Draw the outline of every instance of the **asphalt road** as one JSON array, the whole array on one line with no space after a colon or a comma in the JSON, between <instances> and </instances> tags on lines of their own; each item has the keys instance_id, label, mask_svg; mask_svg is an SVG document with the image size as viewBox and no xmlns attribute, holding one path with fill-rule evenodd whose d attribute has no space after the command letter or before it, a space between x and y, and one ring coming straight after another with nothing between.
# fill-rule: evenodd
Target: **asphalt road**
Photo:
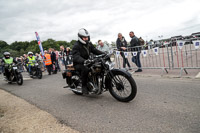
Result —
<instances>
[{"instance_id":1,"label":"asphalt road","mask_svg":"<svg viewBox=\"0 0 200 133\"><path fill-rule=\"evenodd\" d=\"M121 103L116 100L107 92L99 96L78 96L62 86L65 86L65 80L62 79L61 73L57 73L59 74L50 76L46 75L41 79L29 79L25 73L26 80L25 80L23 85L19 86L16 84L8 84L0 79L0 88L5 90L19 97L20 97L55 116L59 121L81 132L85 132L90 133L94 132L125 133L200 133L200 80L188 79L172 79L156 77L134 77L138 87L138 92L136 98L132 101L128 103Z\"/></svg>"}]
</instances>

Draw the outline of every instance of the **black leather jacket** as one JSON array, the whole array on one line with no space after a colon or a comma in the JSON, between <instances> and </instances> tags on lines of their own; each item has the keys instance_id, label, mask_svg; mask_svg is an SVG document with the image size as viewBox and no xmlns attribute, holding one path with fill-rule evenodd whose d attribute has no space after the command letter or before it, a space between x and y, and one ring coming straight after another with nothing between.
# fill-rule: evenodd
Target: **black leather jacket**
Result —
<instances>
[{"instance_id":1,"label":"black leather jacket","mask_svg":"<svg viewBox=\"0 0 200 133\"><path fill-rule=\"evenodd\" d=\"M92 43L86 44L82 44L81 42L77 41L76 41L74 45L72 50L73 64L75 65L80 64L84 64L84 61L88 59L89 59L90 52L91 53L92 53L96 55L104 54L105 53L98 50L94 47Z\"/></svg>"},{"instance_id":2,"label":"black leather jacket","mask_svg":"<svg viewBox=\"0 0 200 133\"><path fill-rule=\"evenodd\" d=\"M141 49L141 47L136 47L136 46L140 46L139 41L139 39L135 36L133 37L132 38L130 43L131 47L135 47L137 48L131 48L132 51L140 51Z\"/></svg>"},{"instance_id":3,"label":"black leather jacket","mask_svg":"<svg viewBox=\"0 0 200 133\"><path fill-rule=\"evenodd\" d=\"M126 50L121 49L121 47L126 47L127 49L127 42L123 36L121 41L119 38L118 38L116 42L117 46L117 49L120 51L128 51Z\"/></svg>"}]
</instances>

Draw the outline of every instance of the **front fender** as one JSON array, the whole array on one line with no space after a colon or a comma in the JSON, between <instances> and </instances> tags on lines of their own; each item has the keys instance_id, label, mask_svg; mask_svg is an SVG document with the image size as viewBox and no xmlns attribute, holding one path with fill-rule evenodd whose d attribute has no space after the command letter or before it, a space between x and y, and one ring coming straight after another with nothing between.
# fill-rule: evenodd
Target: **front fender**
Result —
<instances>
[{"instance_id":1,"label":"front fender","mask_svg":"<svg viewBox=\"0 0 200 133\"><path fill-rule=\"evenodd\" d=\"M127 75L128 77L132 78L132 75L128 72L122 69L114 69L110 70L110 71L106 76L105 81L105 85L108 90L111 86L110 87L111 83L111 78L113 78L109 76L111 75L115 75L119 73L123 75Z\"/></svg>"},{"instance_id":2,"label":"front fender","mask_svg":"<svg viewBox=\"0 0 200 133\"><path fill-rule=\"evenodd\" d=\"M133 76L128 72L123 69L112 69L110 72L114 73L112 74L118 73L122 73L127 75L131 77Z\"/></svg>"}]
</instances>

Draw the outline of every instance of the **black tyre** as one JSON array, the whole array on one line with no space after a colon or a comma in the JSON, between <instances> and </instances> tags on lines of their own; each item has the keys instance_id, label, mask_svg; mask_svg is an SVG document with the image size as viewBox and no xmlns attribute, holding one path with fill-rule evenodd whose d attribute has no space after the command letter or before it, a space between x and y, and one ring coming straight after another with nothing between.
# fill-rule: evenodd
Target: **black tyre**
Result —
<instances>
[{"instance_id":1,"label":"black tyre","mask_svg":"<svg viewBox=\"0 0 200 133\"><path fill-rule=\"evenodd\" d=\"M70 86L72 87L69 87L73 90L71 91L77 95L83 95L83 93L82 92L78 92L72 89L76 89L76 88L80 82L80 77L76 74L72 76L71 79L71 85Z\"/></svg>"},{"instance_id":2,"label":"black tyre","mask_svg":"<svg viewBox=\"0 0 200 133\"><path fill-rule=\"evenodd\" d=\"M23 77L21 73L18 73L17 76L16 81L18 85L22 85L23 83Z\"/></svg>"},{"instance_id":3,"label":"black tyre","mask_svg":"<svg viewBox=\"0 0 200 133\"><path fill-rule=\"evenodd\" d=\"M42 72L39 68L38 72L38 76L37 74L38 79L42 79Z\"/></svg>"},{"instance_id":4,"label":"black tyre","mask_svg":"<svg viewBox=\"0 0 200 133\"><path fill-rule=\"evenodd\" d=\"M77 92L72 90L72 92L76 94L77 95L83 95L83 93Z\"/></svg>"},{"instance_id":5,"label":"black tyre","mask_svg":"<svg viewBox=\"0 0 200 133\"><path fill-rule=\"evenodd\" d=\"M124 102L128 102L134 99L136 95L137 91L137 87L135 82L134 79L125 72L121 71L117 71L113 72L113 78L112 78L110 83L111 83L109 87L109 91L112 96L119 101Z\"/></svg>"}]
</instances>

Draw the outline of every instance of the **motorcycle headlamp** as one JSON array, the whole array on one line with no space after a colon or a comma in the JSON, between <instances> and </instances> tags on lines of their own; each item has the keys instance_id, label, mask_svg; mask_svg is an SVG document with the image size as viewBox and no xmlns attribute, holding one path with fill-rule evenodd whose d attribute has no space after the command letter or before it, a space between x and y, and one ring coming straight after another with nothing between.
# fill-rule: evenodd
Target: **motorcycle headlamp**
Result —
<instances>
[{"instance_id":1,"label":"motorcycle headlamp","mask_svg":"<svg viewBox=\"0 0 200 133\"><path fill-rule=\"evenodd\" d=\"M110 57L111 62L114 62L115 60L115 55L113 53Z\"/></svg>"}]
</instances>

